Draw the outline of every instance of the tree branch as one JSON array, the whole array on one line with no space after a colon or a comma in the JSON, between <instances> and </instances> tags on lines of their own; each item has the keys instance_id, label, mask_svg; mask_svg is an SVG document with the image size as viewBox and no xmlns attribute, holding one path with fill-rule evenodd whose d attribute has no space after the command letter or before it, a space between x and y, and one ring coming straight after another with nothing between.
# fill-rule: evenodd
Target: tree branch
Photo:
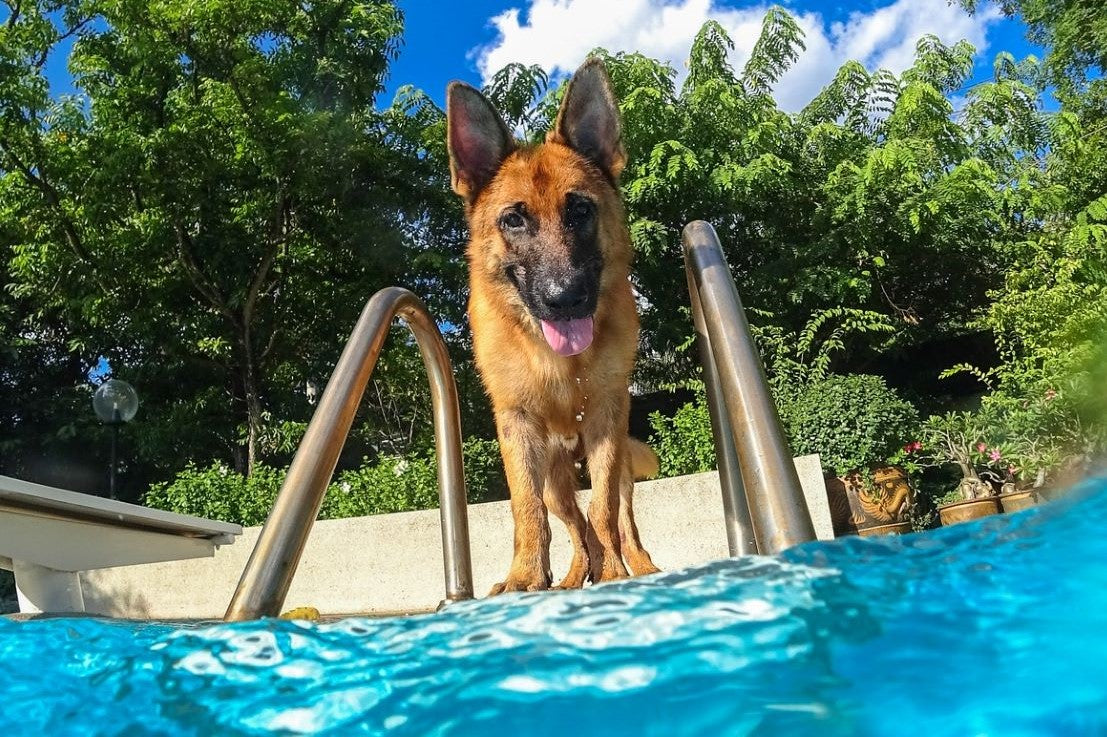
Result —
<instances>
[{"instance_id":1,"label":"tree branch","mask_svg":"<svg viewBox=\"0 0 1107 737\"><path fill-rule=\"evenodd\" d=\"M257 360L259 365L263 364L267 358L274 346L277 338L281 331L279 328L273 328L266 346L259 355Z\"/></svg>"},{"instance_id":2,"label":"tree branch","mask_svg":"<svg viewBox=\"0 0 1107 737\"><path fill-rule=\"evenodd\" d=\"M0 138L0 149L7 157L15 168L25 179L42 193L47 202L57 214L68 244L79 260L91 266L95 266L95 262L84 246L83 242L74 225L68 216L62 204L61 196L55 187L43 177L35 173L31 167L22 161L14 151L11 145L6 139Z\"/></svg>"},{"instance_id":3,"label":"tree branch","mask_svg":"<svg viewBox=\"0 0 1107 737\"><path fill-rule=\"evenodd\" d=\"M79 21L71 28L63 34L57 37L54 42L55 44L68 38L76 34L92 21L92 15Z\"/></svg>"},{"instance_id":4,"label":"tree branch","mask_svg":"<svg viewBox=\"0 0 1107 737\"><path fill-rule=\"evenodd\" d=\"M281 245L285 242L288 233L287 220L288 207L289 203L287 194L282 192L278 196L270 226L267 248L250 286L242 311L244 324L248 327L252 321L259 295L279 252Z\"/></svg>"},{"instance_id":5,"label":"tree branch","mask_svg":"<svg viewBox=\"0 0 1107 737\"><path fill-rule=\"evenodd\" d=\"M6 24L6 28L10 30L14 27L17 22L21 12L21 2L17 0L13 3L5 1L4 4L8 6L9 10L9 18Z\"/></svg>"},{"instance_id":6,"label":"tree branch","mask_svg":"<svg viewBox=\"0 0 1107 737\"><path fill-rule=\"evenodd\" d=\"M193 254L192 240L184 226L179 223L174 223L174 229L177 237L178 247L178 257L194 287L214 307L237 329L239 327L237 317L219 292L218 287L207 278L197 264Z\"/></svg>"}]
</instances>

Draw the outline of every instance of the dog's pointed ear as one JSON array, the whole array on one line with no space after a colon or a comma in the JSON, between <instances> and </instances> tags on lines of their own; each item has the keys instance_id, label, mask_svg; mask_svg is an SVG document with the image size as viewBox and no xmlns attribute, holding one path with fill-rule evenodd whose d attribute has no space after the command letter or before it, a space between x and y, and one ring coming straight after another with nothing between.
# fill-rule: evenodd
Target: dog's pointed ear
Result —
<instances>
[{"instance_id":1,"label":"dog's pointed ear","mask_svg":"<svg viewBox=\"0 0 1107 737\"><path fill-rule=\"evenodd\" d=\"M447 89L447 138L453 190L469 203L491 180L506 157L514 150L515 144L511 133L489 100L476 89L462 82L452 82Z\"/></svg>"},{"instance_id":2,"label":"dog's pointed ear","mask_svg":"<svg viewBox=\"0 0 1107 737\"><path fill-rule=\"evenodd\" d=\"M617 180L626 163L626 155L622 144L620 117L608 74L601 60L597 58L591 58L582 65L570 80L553 129L547 136L547 141L561 143L570 147L602 168L613 180Z\"/></svg>"}]
</instances>

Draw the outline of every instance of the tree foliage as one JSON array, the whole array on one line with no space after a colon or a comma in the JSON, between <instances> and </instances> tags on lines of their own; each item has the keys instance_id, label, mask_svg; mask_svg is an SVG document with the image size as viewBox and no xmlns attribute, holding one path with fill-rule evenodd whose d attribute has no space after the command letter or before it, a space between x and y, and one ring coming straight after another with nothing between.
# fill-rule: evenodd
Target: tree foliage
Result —
<instances>
[{"instance_id":1,"label":"tree foliage","mask_svg":"<svg viewBox=\"0 0 1107 737\"><path fill-rule=\"evenodd\" d=\"M365 298L386 284L426 282L431 249L426 246L429 199L423 191L440 183L423 160L419 111L409 98L379 112L373 107L402 28L399 11L389 2L260 3L153 3L119 0L84 2L12 4L0 53L9 71L0 85L0 192L12 293L32 309L19 339L41 335L44 325L63 324L68 349L86 359L104 355L144 392L143 432L136 436L144 456L169 471L189 459L238 454L238 466L248 469L258 460L269 425L310 410L302 395L306 382L322 383ZM41 62L67 36L77 37L68 60L79 95L50 97Z\"/></svg>"}]
</instances>

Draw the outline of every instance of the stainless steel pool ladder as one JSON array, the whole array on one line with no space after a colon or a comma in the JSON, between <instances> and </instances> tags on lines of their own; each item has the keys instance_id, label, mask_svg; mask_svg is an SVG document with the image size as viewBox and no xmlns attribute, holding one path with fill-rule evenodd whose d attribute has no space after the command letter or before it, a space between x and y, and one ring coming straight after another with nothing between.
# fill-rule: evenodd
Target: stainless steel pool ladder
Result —
<instances>
[{"instance_id":1,"label":"stainless steel pool ladder","mask_svg":"<svg viewBox=\"0 0 1107 737\"><path fill-rule=\"evenodd\" d=\"M717 457L730 555L774 554L799 543L815 539L814 527L766 377L738 292L715 230L708 222L694 221L685 226L682 237L685 266Z\"/></svg>"},{"instance_id":2,"label":"stainless steel pool ladder","mask_svg":"<svg viewBox=\"0 0 1107 737\"><path fill-rule=\"evenodd\" d=\"M358 408L394 318L400 317L413 332L430 380L436 450L445 577L446 599L453 601L473 598L473 588L457 389L446 347L436 324L422 301L407 289L392 287L377 292L367 303L334 370L240 580L224 618L231 622L279 614Z\"/></svg>"},{"instance_id":3,"label":"stainless steel pool ladder","mask_svg":"<svg viewBox=\"0 0 1107 737\"><path fill-rule=\"evenodd\" d=\"M380 291L369 300L332 375L225 614L227 622L277 615L285 598L359 404L394 318L399 317L407 323L418 343L431 384L437 461L447 601L473 598L473 590L457 392L448 355L439 330L421 300L405 289L392 287ZM707 222L695 221L683 231L684 257L718 461L730 555L773 553L816 537L803 494L737 290L714 229Z\"/></svg>"}]
</instances>

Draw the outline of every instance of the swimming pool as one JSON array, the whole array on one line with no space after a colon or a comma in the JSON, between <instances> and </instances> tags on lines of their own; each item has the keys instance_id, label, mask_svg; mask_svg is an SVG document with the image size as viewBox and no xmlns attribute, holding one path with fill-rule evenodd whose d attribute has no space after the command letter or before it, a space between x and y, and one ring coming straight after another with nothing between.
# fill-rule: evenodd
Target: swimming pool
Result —
<instances>
[{"instance_id":1,"label":"swimming pool","mask_svg":"<svg viewBox=\"0 0 1107 737\"><path fill-rule=\"evenodd\" d=\"M10 735L250 735L255 734L540 735L973 735L1105 734L1107 722L1107 492L1107 479L1084 486L1085 499L897 539L850 539L805 545L776 558L732 560L583 591L517 595L460 604L439 615L317 624L269 621L191 628L71 619L17 623L0 620L0 730Z\"/></svg>"}]
</instances>

